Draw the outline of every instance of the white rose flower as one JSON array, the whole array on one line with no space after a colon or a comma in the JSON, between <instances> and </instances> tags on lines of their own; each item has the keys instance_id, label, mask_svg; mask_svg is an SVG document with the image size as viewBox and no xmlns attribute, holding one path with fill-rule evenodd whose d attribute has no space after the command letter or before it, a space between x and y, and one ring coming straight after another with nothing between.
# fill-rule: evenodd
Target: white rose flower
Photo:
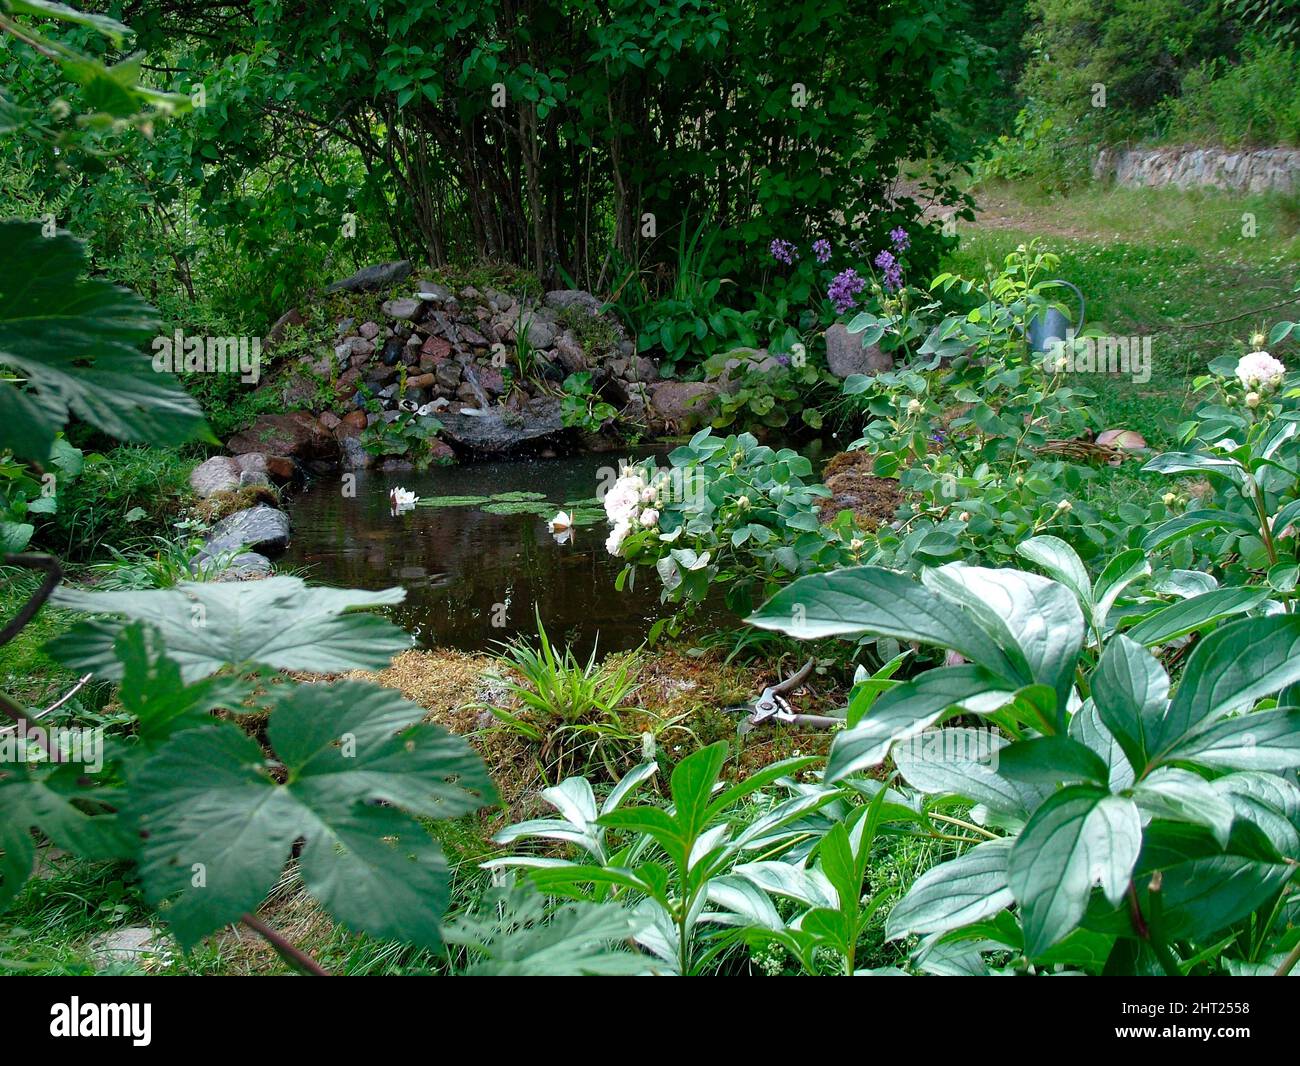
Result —
<instances>
[{"instance_id":1,"label":"white rose flower","mask_svg":"<svg viewBox=\"0 0 1300 1066\"><path fill-rule=\"evenodd\" d=\"M1251 409L1258 407L1261 400L1260 394L1252 391L1247 393L1245 400L1246 406Z\"/></svg>"},{"instance_id":2,"label":"white rose flower","mask_svg":"<svg viewBox=\"0 0 1300 1066\"><path fill-rule=\"evenodd\" d=\"M619 555L623 542L627 536L630 528L627 522L616 522L611 530L605 545L608 553L615 556Z\"/></svg>"},{"instance_id":3,"label":"white rose flower","mask_svg":"<svg viewBox=\"0 0 1300 1066\"><path fill-rule=\"evenodd\" d=\"M641 512L638 520L640 525L645 528L651 528L656 527L659 519L659 512L653 508L647 508Z\"/></svg>"},{"instance_id":4,"label":"white rose flower","mask_svg":"<svg viewBox=\"0 0 1300 1066\"><path fill-rule=\"evenodd\" d=\"M1270 389L1276 388L1281 382L1286 372L1285 366L1266 351L1255 351L1242 357L1236 366L1235 375L1244 388L1251 389L1259 388Z\"/></svg>"}]
</instances>

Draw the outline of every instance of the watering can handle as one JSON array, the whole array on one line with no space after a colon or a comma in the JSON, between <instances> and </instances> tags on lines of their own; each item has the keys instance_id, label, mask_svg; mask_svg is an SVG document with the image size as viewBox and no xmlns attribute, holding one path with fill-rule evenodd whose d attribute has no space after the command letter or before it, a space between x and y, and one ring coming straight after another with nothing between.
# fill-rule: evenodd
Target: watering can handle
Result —
<instances>
[{"instance_id":1,"label":"watering can handle","mask_svg":"<svg viewBox=\"0 0 1300 1066\"><path fill-rule=\"evenodd\" d=\"M1075 327L1076 334L1084 328L1086 317L1086 303L1085 298L1082 292L1077 286L1070 282L1063 279L1055 279L1048 284L1063 286L1071 290L1077 298L1079 303L1079 319Z\"/></svg>"}]
</instances>

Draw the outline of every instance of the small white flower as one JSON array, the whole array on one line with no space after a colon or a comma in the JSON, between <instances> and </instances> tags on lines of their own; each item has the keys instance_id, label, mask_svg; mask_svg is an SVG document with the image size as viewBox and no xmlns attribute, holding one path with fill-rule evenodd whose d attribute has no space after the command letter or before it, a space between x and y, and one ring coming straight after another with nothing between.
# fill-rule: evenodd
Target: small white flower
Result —
<instances>
[{"instance_id":1,"label":"small white flower","mask_svg":"<svg viewBox=\"0 0 1300 1066\"><path fill-rule=\"evenodd\" d=\"M572 524L572 516L565 511L559 511L553 518L548 521L548 530L552 533L563 532L569 529Z\"/></svg>"},{"instance_id":2,"label":"small white flower","mask_svg":"<svg viewBox=\"0 0 1300 1066\"><path fill-rule=\"evenodd\" d=\"M1060 512L1069 512L1072 508L1072 503L1068 500L1060 500L1055 509Z\"/></svg>"},{"instance_id":3,"label":"small white flower","mask_svg":"<svg viewBox=\"0 0 1300 1066\"><path fill-rule=\"evenodd\" d=\"M608 553L615 556L619 555L622 545L630 530L629 524L625 522L616 522L610 532L605 545Z\"/></svg>"},{"instance_id":4,"label":"small white flower","mask_svg":"<svg viewBox=\"0 0 1300 1066\"><path fill-rule=\"evenodd\" d=\"M390 489L390 507L394 513L406 510L414 507L419 498L413 491L409 491L399 486Z\"/></svg>"},{"instance_id":5,"label":"small white flower","mask_svg":"<svg viewBox=\"0 0 1300 1066\"><path fill-rule=\"evenodd\" d=\"M1169 491L1164 494L1161 501L1167 506L1171 507L1176 503L1178 498L1176 493Z\"/></svg>"},{"instance_id":6,"label":"small white flower","mask_svg":"<svg viewBox=\"0 0 1300 1066\"><path fill-rule=\"evenodd\" d=\"M865 541L860 538L853 538L850 542L850 549L855 552L859 551L864 547Z\"/></svg>"},{"instance_id":7,"label":"small white flower","mask_svg":"<svg viewBox=\"0 0 1300 1066\"><path fill-rule=\"evenodd\" d=\"M639 520L639 524L643 527L648 528L652 528L656 527L659 519L659 512L653 508L647 508L640 513Z\"/></svg>"},{"instance_id":8,"label":"small white flower","mask_svg":"<svg viewBox=\"0 0 1300 1066\"><path fill-rule=\"evenodd\" d=\"M968 522L970 519L970 515L968 511L963 511L958 516L959 520L963 522Z\"/></svg>"},{"instance_id":9,"label":"small white flower","mask_svg":"<svg viewBox=\"0 0 1300 1066\"><path fill-rule=\"evenodd\" d=\"M907 408L907 412L910 414L914 414L920 411L923 405L920 400L916 398L913 398L908 401Z\"/></svg>"},{"instance_id":10,"label":"small white flower","mask_svg":"<svg viewBox=\"0 0 1300 1066\"><path fill-rule=\"evenodd\" d=\"M1261 397L1259 393L1253 391L1246 393L1245 402L1247 407L1253 409L1258 407L1261 401Z\"/></svg>"},{"instance_id":11,"label":"small white flower","mask_svg":"<svg viewBox=\"0 0 1300 1066\"><path fill-rule=\"evenodd\" d=\"M741 495L736 502L738 508L742 510L748 509L750 505L750 501L747 495Z\"/></svg>"},{"instance_id":12,"label":"small white flower","mask_svg":"<svg viewBox=\"0 0 1300 1066\"><path fill-rule=\"evenodd\" d=\"M1269 390L1278 387L1286 373L1286 367L1266 351L1255 351L1242 357L1236 366L1235 375L1243 387L1249 389L1263 388Z\"/></svg>"}]
</instances>

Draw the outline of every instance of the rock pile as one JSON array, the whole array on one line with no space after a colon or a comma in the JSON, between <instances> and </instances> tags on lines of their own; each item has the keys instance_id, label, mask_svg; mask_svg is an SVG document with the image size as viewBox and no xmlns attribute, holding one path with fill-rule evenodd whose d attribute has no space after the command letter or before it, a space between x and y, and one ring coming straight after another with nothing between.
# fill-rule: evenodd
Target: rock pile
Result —
<instances>
[{"instance_id":1,"label":"rock pile","mask_svg":"<svg viewBox=\"0 0 1300 1066\"><path fill-rule=\"evenodd\" d=\"M349 468L367 465L372 459L356 440L377 421L396 421L404 411L432 415L444 424L436 459L467 453L503 453L573 433L564 426L558 394L568 375L589 371L593 393L619 410L621 422L650 427L654 420L651 391L657 376L654 361L637 357L635 346L615 317L592 294L579 290L553 290L537 300L470 286L455 292L432 281L403 282L409 263L372 266L331 286L334 291L363 292L382 287L392 294L374 318L339 320L332 344L301 356L294 368L260 387L276 390L279 413L264 415L227 443L232 454L255 452L290 457L306 465L340 461ZM291 311L271 330L274 336L295 320ZM598 440L574 442L593 448Z\"/></svg>"}]
</instances>

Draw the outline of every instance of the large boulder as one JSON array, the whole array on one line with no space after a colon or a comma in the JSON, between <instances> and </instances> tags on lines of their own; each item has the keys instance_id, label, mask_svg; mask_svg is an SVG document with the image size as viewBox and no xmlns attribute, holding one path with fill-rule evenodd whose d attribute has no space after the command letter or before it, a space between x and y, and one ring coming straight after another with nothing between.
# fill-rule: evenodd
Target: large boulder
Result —
<instances>
[{"instance_id":1,"label":"large boulder","mask_svg":"<svg viewBox=\"0 0 1300 1066\"><path fill-rule=\"evenodd\" d=\"M404 280L411 273L412 265L409 260L400 260L367 266L349 277L336 281L328 286L324 292L329 293L344 291L356 293L381 291L391 288Z\"/></svg>"},{"instance_id":2,"label":"large boulder","mask_svg":"<svg viewBox=\"0 0 1300 1066\"><path fill-rule=\"evenodd\" d=\"M603 305L599 299L590 293L583 290L572 289L553 290L546 293L543 298L545 306L558 310L564 310L576 306L591 315L599 314Z\"/></svg>"},{"instance_id":3,"label":"large boulder","mask_svg":"<svg viewBox=\"0 0 1300 1066\"><path fill-rule=\"evenodd\" d=\"M562 433L565 429L560 401L552 397L539 397L529 401L516 411L494 408L478 415L451 413L438 415L443 427L442 435L456 448L480 453L503 454Z\"/></svg>"},{"instance_id":4,"label":"large boulder","mask_svg":"<svg viewBox=\"0 0 1300 1066\"><path fill-rule=\"evenodd\" d=\"M211 557L232 552L248 551L264 555L280 554L288 545L290 537L290 522L284 512L264 504L259 504L251 508L231 514L217 523L208 534L199 557Z\"/></svg>"},{"instance_id":5,"label":"large boulder","mask_svg":"<svg viewBox=\"0 0 1300 1066\"><path fill-rule=\"evenodd\" d=\"M714 405L720 390L715 383L701 382L665 381L652 384L648 390L650 405L649 419L651 429L658 431L684 433L697 428L712 417Z\"/></svg>"},{"instance_id":6,"label":"large boulder","mask_svg":"<svg viewBox=\"0 0 1300 1066\"><path fill-rule=\"evenodd\" d=\"M851 334L843 323L836 323L825 331L828 369L842 380L854 374L873 375L893 368L894 363L892 356L882 351L878 345L862 346L861 334Z\"/></svg>"},{"instance_id":7,"label":"large boulder","mask_svg":"<svg viewBox=\"0 0 1300 1066\"><path fill-rule=\"evenodd\" d=\"M262 415L249 427L232 436L227 443L228 450L235 455L252 452L290 457L302 460L333 458L337 453L336 443L331 435L322 428L317 419L304 411Z\"/></svg>"},{"instance_id":8,"label":"large boulder","mask_svg":"<svg viewBox=\"0 0 1300 1066\"><path fill-rule=\"evenodd\" d=\"M201 464L192 471L189 478L191 488L200 499L205 499L219 492L233 491L239 487L241 471L236 459L228 456L214 456Z\"/></svg>"}]
</instances>

